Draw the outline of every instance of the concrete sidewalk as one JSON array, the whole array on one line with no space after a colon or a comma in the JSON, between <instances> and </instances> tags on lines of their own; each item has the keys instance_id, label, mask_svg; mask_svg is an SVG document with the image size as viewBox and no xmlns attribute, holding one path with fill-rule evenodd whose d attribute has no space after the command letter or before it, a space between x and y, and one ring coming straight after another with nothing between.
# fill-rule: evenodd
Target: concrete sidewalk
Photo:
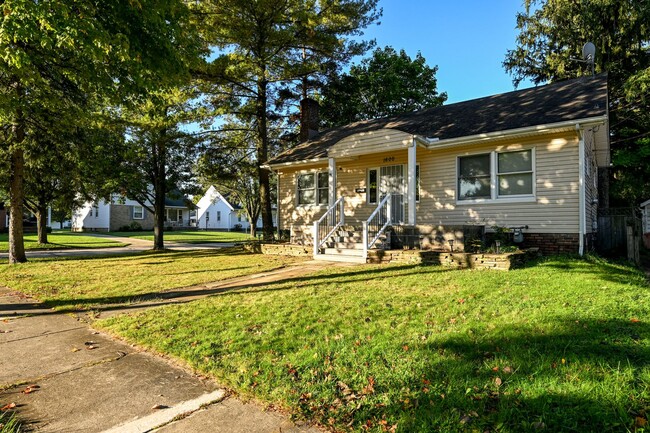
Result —
<instances>
[{"instance_id":1,"label":"concrete sidewalk","mask_svg":"<svg viewBox=\"0 0 650 433\"><path fill-rule=\"evenodd\" d=\"M0 288L0 310L5 318L0 323L0 406L15 402L18 416L31 429L41 432L177 432L316 433L321 431L313 427L295 425L281 414L266 411L258 405L242 403L213 381L196 375L160 357L149 354L95 331L87 325L71 316L61 314L46 308L33 299L5 288Z\"/></svg>"}]
</instances>

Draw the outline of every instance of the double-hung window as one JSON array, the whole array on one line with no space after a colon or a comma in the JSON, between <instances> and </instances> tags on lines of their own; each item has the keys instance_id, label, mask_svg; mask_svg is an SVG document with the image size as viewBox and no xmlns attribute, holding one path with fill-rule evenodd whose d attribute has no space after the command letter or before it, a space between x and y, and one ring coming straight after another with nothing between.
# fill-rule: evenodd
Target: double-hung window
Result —
<instances>
[{"instance_id":1,"label":"double-hung window","mask_svg":"<svg viewBox=\"0 0 650 433\"><path fill-rule=\"evenodd\" d=\"M496 152L458 157L458 167L457 188L459 201L511 199L518 198L529 198L534 196L534 149L516 151Z\"/></svg>"},{"instance_id":2,"label":"double-hung window","mask_svg":"<svg viewBox=\"0 0 650 433\"><path fill-rule=\"evenodd\" d=\"M140 219L138 220L144 219L144 211L143 206L138 205L134 205L133 208L133 219Z\"/></svg>"},{"instance_id":3,"label":"double-hung window","mask_svg":"<svg viewBox=\"0 0 650 433\"><path fill-rule=\"evenodd\" d=\"M297 195L298 205L327 205L329 197L329 174L326 172L318 172L298 175L297 184Z\"/></svg>"},{"instance_id":4,"label":"double-hung window","mask_svg":"<svg viewBox=\"0 0 650 433\"><path fill-rule=\"evenodd\" d=\"M497 161L498 197L533 195L533 179L532 150L525 150L523 151L497 153Z\"/></svg>"}]
</instances>

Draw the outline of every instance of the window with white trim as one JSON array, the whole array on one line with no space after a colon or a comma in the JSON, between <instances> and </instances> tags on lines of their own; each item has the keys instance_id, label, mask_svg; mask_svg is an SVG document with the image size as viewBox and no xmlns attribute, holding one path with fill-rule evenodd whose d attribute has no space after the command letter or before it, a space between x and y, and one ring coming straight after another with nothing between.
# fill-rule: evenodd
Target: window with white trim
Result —
<instances>
[{"instance_id":1,"label":"window with white trim","mask_svg":"<svg viewBox=\"0 0 650 433\"><path fill-rule=\"evenodd\" d=\"M329 201L329 172L314 172L316 173L299 174L297 180L297 199L298 205L327 205Z\"/></svg>"},{"instance_id":2,"label":"window with white trim","mask_svg":"<svg viewBox=\"0 0 650 433\"><path fill-rule=\"evenodd\" d=\"M534 156L533 149L513 151L485 153L458 157L457 192L459 201L470 200L487 200L528 197L534 197L534 167L533 160Z\"/></svg>"},{"instance_id":3,"label":"window with white trim","mask_svg":"<svg viewBox=\"0 0 650 433\"><path fill-rule=\"evenodd\" d=\"M138 205L134 205L133 208L133 219L140 219L138 220L144 219L144 211L143 206Z\"/></svg>"},{"instance_id":4,"label":"window with white trim","mask_svg":"<svg viewBox=\"0 0 650 433\"><path fill-rule=\"evenodd\" d=\"M217 222L220 222L221 220L221 211L217 211Z\"/></svg>"},{"instance_id":5,"label":"window with white trim","mask_svg":"<svg viewBox=\"0 0 650 433\"><path fill-rule=\"evenodd\" d=\"M497 155L497 169L498 189L497 193L498 197L507 196L521 196L533 194L533 180L532 149L520 151L499 153Z\"/></svg>"}]
</instances>

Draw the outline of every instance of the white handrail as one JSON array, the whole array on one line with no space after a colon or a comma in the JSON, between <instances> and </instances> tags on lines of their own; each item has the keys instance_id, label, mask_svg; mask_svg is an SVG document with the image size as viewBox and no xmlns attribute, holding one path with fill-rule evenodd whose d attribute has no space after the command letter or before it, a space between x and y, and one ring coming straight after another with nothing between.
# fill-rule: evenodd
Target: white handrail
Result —
<instances>
[{"instance_id":1,"label":"white handrail","mask_svg":"<svg viewBox=\"0 0 650 433\"><path fill-rule=\"evenodd\" d=\"M328 209L318 220L313 223L313 254L315 256L320 254L320 248L332 234L336 232L336 230L344 224L344 197L342 196L331 206ZM321 238L320 235L320 226L327 218L326 226L328 229L327 234ZM338 219L336 214L337 206L339 212Z\"/></svg>"},{"instance_id":2,"label":"white handrail","mask_svg":"<svg viewBox=\"0 0 650 433\"><path fill-rule=\"evenodd\" d=\"M376 242L386 229L392 222L392 194L387 194L380 202L377 207L370 216L367 221L364 221L363 226L363 240L364 254L367 258L367 253L368 249L372 248ZM377 226L378 228L372 240L369 240L369 232L371 226ZM381 216L380 212L385 208L386 210L386 219L380 229L378 224L381 224ZM373 220L378 219L376 223Z\"/></svg>"}]
</instances>

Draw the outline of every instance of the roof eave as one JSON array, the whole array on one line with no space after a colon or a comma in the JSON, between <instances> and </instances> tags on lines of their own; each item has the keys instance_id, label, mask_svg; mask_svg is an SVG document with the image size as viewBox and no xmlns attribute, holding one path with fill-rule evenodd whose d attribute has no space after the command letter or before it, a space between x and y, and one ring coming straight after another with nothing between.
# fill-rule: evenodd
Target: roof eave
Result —
<instances>
[{"instance_id":1,"label":"roof eave","mask_svg":"<svg viewBox=\"0 0 650 433\"><path fill-rule=\"evenodd\" d=\"M434 140L416 135L415 138L426 147L429 149L437 149L473 143L500 140L517 136L526 136L541 135L559 131L573 129L578 125L582 127L599 125L608 121L608 115L602 115L593 117L572 120L548 124L538 125L502 131L497 131L448 139Z\"/></svg>"},{"instance_id":2,"label":"roof eave","mask_svg":"<svg viewBox=\"0 0 650 433\"><path fill-rule=\"evenodd\" d=\"M278 163L274 163L261 165L261 167L266 169L275 170L292 166L298 166L316 164L323 163L328 161L328 157L323 157L321 158L305 159L303 160L282 162Z\"/></svg>"}]
</instances>

